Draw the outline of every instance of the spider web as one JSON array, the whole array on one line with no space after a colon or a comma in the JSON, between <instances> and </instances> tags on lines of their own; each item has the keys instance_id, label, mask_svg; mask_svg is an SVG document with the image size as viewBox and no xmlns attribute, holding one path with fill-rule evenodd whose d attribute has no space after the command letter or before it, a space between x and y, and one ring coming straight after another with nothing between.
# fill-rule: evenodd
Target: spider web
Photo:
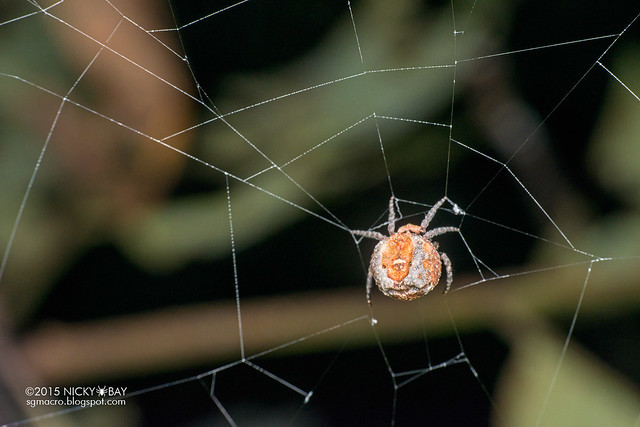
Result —
<instances>
[{"instance_id":1,"label":"spider web","mask_svg":"<svg viewBox=\"0 0 640 427\"><path fill-rule=\"evenodd\" d=\"M5 244L0 271L6 355L0 364L4 394L0 422L18 425L45 422L93 424L99 419L115 424L199 423L266 424L605 425L639 425L637 322L637 152L640 83L637 78L638 7L631 2L620 4L461 2L269 2L254 0L203 5L164 5L99 1L10 1L0 17L2 108L2 240ZM430 227L453 225L462 230L435 238L454 265L453 291L442 297L442 283L430 294L410 304L388 299L374 289L372 309L366 305L364 283L374 241L350 234L354 229L386 232L389 196L396 197L396 224L419 223L432 205L444 195L451 200L437 214ZM126 406L26 406L25 387L103 385L128 386Z\"/></svg>"}]
</instances>

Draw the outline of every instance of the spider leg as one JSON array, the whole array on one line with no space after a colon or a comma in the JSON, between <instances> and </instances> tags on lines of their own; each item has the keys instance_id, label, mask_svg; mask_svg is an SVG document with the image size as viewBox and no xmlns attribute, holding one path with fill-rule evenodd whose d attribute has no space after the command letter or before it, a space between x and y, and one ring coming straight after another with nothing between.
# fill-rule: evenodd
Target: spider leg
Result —
<instances>
[{"instance_id":1,"label":"spider leg","mask_svg":"<svg viewBox=\"0 0 640 427\"><path fill-rule=\"evenodd\" d=\"M352 235L353 234L358 235L379 240L383 240L387 238L387 236L385 236L381 233L373 231L361 230L351 230Z\"/></svg>"},{"instance_id":2,"label":"spider leg","mask_svg":"<svg viewBox=\"0 0 640 427\"><path fill-rule=\"evenodd\" d=\"M388 209L389 210L388 223L388 228L389 236L393 235L395 231L395 211L394 200L395 200L394 196L391 196Z\"/></svg>"},{"instance_id":3,"label":"spider leg","mask_svg":"<svg viewBox=\"0 0 640 427\"><path fill-rule=\"evenodd\" d=\"M433 237L450 232L460 232L459 228L455 227L437 227L439 228L432 229L428 231L424 234L424 236L427 240L431 240Z\"/></svg>"},{"instance_id":4,"label":"spider leg","mask_svg":"<svg viewBox=\"0 0 640 427\"><path fill-rule=\"evenodd\" d=\"M372 275L370 271L368 274L366 285L366 293L367 301L370 308L372 306L370 294L371 293L372 281Z\"/></svg>"},{"instance_id":5,"label":"spider leg","mask_svg":"<svg viewBox=\"0 0 640 427\"><path fill-rule=\"evenodd\" d=\"M452 266L451 262L447 255L443 252L439 252L439 254L443 264L444 264L447 276L447 280L445 289L443 293L445 294L449 291L452 284L453 279Z\"/></svg>"},{"instance_id":6,"label":"spider leg","mask_svg":"<svg viewBox=\"0 0 640 427\"><path fill-rule=\"evenodd\" d=\"M388 223L388 227L389 237L395 233L395 212L394 203L395 199L394 196L391 196L388 209L389 210ZM374 231L360 230L351 230L352 234L358 235L379 240L383 240L388 237L379 232Z\"/></svg>"},{"instance_id":7,"label":"spider leg","mask_svg":"<svg viewBox=\"0 0 640 427\"><path fill-rule=\"evenodd\" d=\"M449 199L446 196L441 199L435 204L432 207L427 213L421 224L421 228L425 230L426 230L431 221L434 217L438 210L442 205L442 204Z\"/></svg>"}]
</instances>

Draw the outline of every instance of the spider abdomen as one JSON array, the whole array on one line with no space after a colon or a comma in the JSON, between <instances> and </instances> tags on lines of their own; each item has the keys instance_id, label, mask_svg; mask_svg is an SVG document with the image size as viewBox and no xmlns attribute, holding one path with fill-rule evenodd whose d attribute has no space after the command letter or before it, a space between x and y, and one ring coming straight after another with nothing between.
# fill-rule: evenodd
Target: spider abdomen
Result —
<instances>
[{"instance_id":1,"label":"spider abdomen","mask_svg":"<svg viewBox=\"0 0 640 427\"><path fill-rule=\"evenodd\" d=\"M388 238L379 242L374 249L371 262L371 274L382 293L390 297L407 301L415 299L427 294L438 284L442 269L440 256L434 244L420 235L409 232L399 232Z\"/></svg>"}]
</instances>

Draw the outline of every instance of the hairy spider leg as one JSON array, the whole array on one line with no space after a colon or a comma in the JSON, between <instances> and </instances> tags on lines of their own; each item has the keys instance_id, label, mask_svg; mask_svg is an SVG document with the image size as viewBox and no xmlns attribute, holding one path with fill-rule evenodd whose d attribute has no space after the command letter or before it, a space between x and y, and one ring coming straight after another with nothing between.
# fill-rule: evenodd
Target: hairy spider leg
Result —
<instances>
[{"instance_id":1,"label":"hairy spider leg","mask_svg":"<svg viewBox=\"0 0 640 427\"><path fill-rule=\"evenodd\" d=\"M388 230L389 236L393 235L395 232L395 210L394 203L395 199L394 196L391 196L388 209L389 209L388 224Z\"/></svg>"},{"instance_id":2,"label":"hairy spider leg","mask_svg":"<svg viewBox=\"0 0 640 427\"><path fill-rule=\"evenodd\" d=\"M439 209L448 198L446 196L441 199L435 204L432 207L428 212L423 220L420 225L423 230L426 230L431 221L432 220Z\"/></svg>"},{"instance_id":3,"label":"hairy spider leg","mask_svg":"<svg viewBox=\"0 0 640 427\"><path fill-rule=\"evenodd\" d=\"M439 252L439 253L441 260L445 267L447 276L447 280L445 289L443 293L444 294L446 294L449 290L452 284L453 276L452 269L452 265L450 260L447 255L443 252Z\"/></svg>"},{"instance_id":4,"label":"hairy spider leg","mask_svg":"<svg viewBox=\"0 0 640 427\"><path fill-rule=\"evenodd\" d=\"M389 236L386 236L381 233L375 231L361 230L351 230L351 233L357 235L378 240L383 240L387 238Z\"/></svg>"},{"instance_id":5,"label":"hairy spider leg","mask_svg":"<svg viewBox=\"0 0 640 427\"><path fill-rule=\"evenodd\" d=\"M450 232L458 232L460 231L458 227L446 226L444 227L440 227L427 231L424 235L424 236L427 240L431 240L433 237L444 234Z\"/></svg>"}]
</instances>

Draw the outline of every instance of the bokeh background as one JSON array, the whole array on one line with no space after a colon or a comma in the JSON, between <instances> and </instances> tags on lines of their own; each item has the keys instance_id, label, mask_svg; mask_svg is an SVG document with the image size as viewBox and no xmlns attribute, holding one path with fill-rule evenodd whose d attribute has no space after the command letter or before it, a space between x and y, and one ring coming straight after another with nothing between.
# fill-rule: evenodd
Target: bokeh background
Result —
<instances>
[{"instance_id":1,"label":"bokeh background","mask_svg":"<svg viewBox=\"0 0 640 427\"><path fill-rule=\"evenodd\" d=\"M463 355L470 361L430 372L397 392L395 420L398 425L637 425L640 413L640 310L640 192L640 101L630 91L640 94L638 8L634 2L520 2L351 1L364 62L360 58L346 1L250 1L211 16L234 2L108 2L93 0L63 2L45 12L10 21L38 10L28 2L9 2L0 14L0 232L4 256L0 290L0 423L19 421L51 411L25 407L24 386L110 385L139 390L183 379L240 359L235 281L239 287L246 355L273 350L253 362L304 390L315 390L307 405L299 394L244 364L216 374L216 395L239 425L389 425L395 393L379 344L395 372L435 364ZM437 239L455 264L455 288L482 281L443 297L438 291L409 305L374 295L377 336L369 325L363 287L372 241L355 244L345 227L362 230L383 223L390 193L389 180L400 203L403 219L415 222L445 193L468 213L462 221L463 236L475 255L505 279L484 281L466 246L454 235ZM83 410L41 421L41 425L207 425L226 422L207 392L211 376L131 397L126 407ZM452 129L418 122L451 123L453 67L361 74L365 71L452 64L456 58ZM435 225L460 224L462 218L443 210ZM230 194L235 254L230 240L227 182ZM572 249L535 202L541 205L577 250ZM408 118L414 122L371 118L374 111L381 116ZM294 92L326 82L334 82L299 94ZM609 259L596 262L579 251ZM382 159L378 130L382 138L386 163ZM221 170L245 180L226 179ZM183 156L162 143L202 160ZM74 88L60 111L61 98ZM139 29L176 29L148 33ZM335 330L300 339L338 325Z\"/></svg>"}]
</instances>

